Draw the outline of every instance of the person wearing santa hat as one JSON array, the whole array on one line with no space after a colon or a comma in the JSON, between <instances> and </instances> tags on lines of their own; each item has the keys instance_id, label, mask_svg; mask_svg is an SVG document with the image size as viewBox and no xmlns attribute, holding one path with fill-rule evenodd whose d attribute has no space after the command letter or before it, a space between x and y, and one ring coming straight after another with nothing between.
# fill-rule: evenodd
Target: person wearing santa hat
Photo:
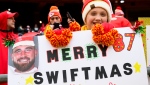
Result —
<instances>
[{"instance_id":1,"label":"person wearing santa hat","mask_svg":"<svg viewBox=\"0 0 150 85\"><path fill-rule=\"evenodd\" d=\"M92 28L92 26L96 24L97 23L101 23L99 24L106 22L110 22L111 20L112 9L111 4L109 0L83 0L82 16L82 18L84 22L86 27L83 27L80 29L84 30L88 30Z\"/></svg>"},{"instance_id":2,"label":"person wearing santa hat","mask_svg":"<svg viewBox=\"0 0 150 85\"><path fill-rule=\"evenodd\" d=\"M113 24L115 28L124 27L132 27L131 22L130 24L129 20L124 17L124 12L123 12L121 7L119 5L115 10L115 15L113 19L112 19L110 23L112 23Z\"/></svg>"},{"instance_id":3,"label":"person wearing santa hat","mask_svg":"<svg viewBox=\"0 0 150 85\"><path fill-rule=\"evenodd\" d=\"M117 6L115 10L115 16L124 16L124 12L123 12L121 7L119 6Z\"/></svg>"},{"instance_id":4,"label":"person wearing santa hat","mask_svg":"<svg viewBox=\"0 0 150 85\"><path fill-rule=\"evenodd\" d=\"M12 48L12 56L11 56L13 64L15 65L13 66L14 65L10 66L12 65L9 66L15 74L17 74L24 73L22 74L28 73L32 73L37 71L37 67L35 65L35 60L37 56L37 51L35 47L34 40L33 40L35 35L40 34L36 32L29 32L31 33L27 33L22 36L18 36L20 37L16 38L15 43Z\"/></svg>"},{"instance_id":5,"label":"person wearing santa hat","mask_svg":"<svg viewBox=\"0 0 150 85\"><path fill-rule=\"evenodd\" d=\"M11 38L11 40L16 39L14 38L18 36L17 35L13 33L13 31L15 27L15 17L19 16L18 15L18 14L17 12L13 13L8 11L4 11L0 13L0 74L7 74L8 60L8 46L12 45L13 44L9 44L5 41L8 40L8 42ZM7 85L7 83L5 82L1 83L0 84L1 85Z\"/></svg>"},{"instance_id":6,"label":"person wearing santa hat","mask_svg":"<svg viewBox=\"0 0 150 85\"><path fill-rule=\"evenodd\" d=\"M45 24L43 22L39 30L39 33L42 33L43 32L45 28Z\"/></svg>"},{"instance_id":7,"label":"person wearing santa hat","mask_svg":"<svg viewBox=\"0 0 150 85\"><path fill-rule=\"evenodd\" d=\"M108 22L112 21L111 20L112 16L112 9L111 4L109 0L83 0L82 17L83 20L85 24L86 25L82 26L81 30L91 30L93 35L92 40L93 38L93 41L97 44L101 44L105 46L109 46L113 44L117 35L118 35L118 31L114 29L114 26Z\"/></svg>"}]
</instances>

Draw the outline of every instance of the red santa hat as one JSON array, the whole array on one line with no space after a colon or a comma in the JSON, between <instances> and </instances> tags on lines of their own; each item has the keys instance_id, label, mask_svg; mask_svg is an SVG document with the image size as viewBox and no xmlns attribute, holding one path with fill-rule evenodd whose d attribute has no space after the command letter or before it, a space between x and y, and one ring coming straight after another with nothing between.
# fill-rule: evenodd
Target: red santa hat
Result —
<instances>
[{"instance_id":1,"label":"red santa hat","mask_svg":"<svg viewBox=\"0 0 150 85\"><path fill-rule=\"evenodd\" d=\"M54 16L58 16L62 22L62 18L61 15L57 6L51 6L50 9L50 11L48 15L48 22L49 22L51 17Z\"/></svg>"},{"instance_id":2,"label":"red santa hat","mask_svg":"<svg viewBox=\"0 0 150 85\"><path fill-rule=\"evenodd\" d=\"M112 9L111 4L109 0L83 0L83 4L82 13L82 18L85 23L85 19L89 11L94 7L95 8L96 7L100 7L106 10L108 14L108 19L109 23L111 19ZM92 6L93 6L93 7L92 8Z\"/></svg>"},{"instance_id":3,"label":"red santa hat","mask_svg":"<svg viewBox=\"0 0 150 85\"><path fill-rule=\"evenodd\" d=\"M124 12L123 12L121 7L119 6L117 6L115 10L115 15L119 16L120 15L124 15Z\"/></svg>"},{"instance_id":4,"label":"red santa hat","mask_svg":"<svg viewBox=\"0 0 150 85\"><path fill-rule=\"evenodd\" d=\"M27 33L22 36L18 36L20 37L16 38L14 46L13 44L13 49L18 46L23 45L35 46L34 41L34 36L40 33L34 32L29 32L31 33Z\"/></svg>"}]
</instances>

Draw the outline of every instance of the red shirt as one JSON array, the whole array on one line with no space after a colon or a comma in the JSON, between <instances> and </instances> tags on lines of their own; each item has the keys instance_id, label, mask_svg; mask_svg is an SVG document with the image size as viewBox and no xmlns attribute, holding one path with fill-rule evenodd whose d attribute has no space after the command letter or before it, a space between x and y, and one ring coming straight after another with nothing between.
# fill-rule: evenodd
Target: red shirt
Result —
<instances>
[{"instance_id":1,"label":"red shirt","mask_svg":"<svg viewBox=\"0 0 150 85\"><path fill-rule=\"evenodd\" d=\"M0 74L7 74L8 70L7 72L8 68L8 47L5 47L4 43L3 45L3 40L1 39L6 38L6 36L11 36L15 38L16 37L18 36L16 35L12 32L4 32L0 31ZM8 16L7 11L3 11L5 12L1 12L0 15L0 30L7 30L7 22ZM3 82L5 83L0 83L0 85L7 85L7 82Z\"/></svg>"},{"instance_id":2,"label":"red shirt","mask_svg":"<svg viewBox=\"0 0 150 85\"><path fill-rule=\"evenodd\" d=\"M125 18L120 16L119 17L115 16L115 18L114 16L110 23L113 25L114 25L115 28L124 27L131 27L132 26L130 22Z\"/></svg>"}]
</instances>

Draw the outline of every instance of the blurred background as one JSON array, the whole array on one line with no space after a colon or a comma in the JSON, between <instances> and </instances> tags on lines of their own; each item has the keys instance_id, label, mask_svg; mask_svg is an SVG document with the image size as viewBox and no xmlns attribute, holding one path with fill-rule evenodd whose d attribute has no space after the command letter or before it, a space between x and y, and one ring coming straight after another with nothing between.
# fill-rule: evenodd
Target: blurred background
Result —
<instances>
[{"instance_id":1,"label":"blurred background","mask_svg":"<svg viewBox=\"0 0 150 85\"><path fill-rule=\"evenodd\" d=\"M32 29L36 28L35 27L35 26L39 28L41 27L42 23L47 24L47 19L50 7L50 6L54 5L58 6L59 9L62 16L62 20L63 20L62 24L64 27L68 27L66 12L70 12L71 16L82 25L83 25L82 17L81 13L82 7L82 0L0 0L0 12L1 12L5 10L9 10L12 12L18 12L20 17L16 18L16 27L15 32L18 32L17 29L20 25L21 26L24 28L25 28L28 26ZM138 21L138 17L150 17L150 0L110 0L112 5L113 11L114 11L117 6L120 6L124 12L125 13L125 17L132 23L134 23L137 19Z\"/></svg>"}]
</instances>

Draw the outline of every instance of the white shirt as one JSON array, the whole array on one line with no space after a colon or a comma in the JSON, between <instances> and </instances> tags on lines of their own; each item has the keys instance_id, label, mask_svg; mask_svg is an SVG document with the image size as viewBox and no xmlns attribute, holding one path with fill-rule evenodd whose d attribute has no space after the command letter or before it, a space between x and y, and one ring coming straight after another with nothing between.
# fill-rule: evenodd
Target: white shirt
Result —
<instances>
[{"instance_id":1,"label":"white shirt","mask_svg":"<svg viewBox=\"0 0 150 85\"><path fill-rule=\"evenodd\" d=\"M26 72L21 72L21 73L14 71L17 69L11 66L8 67L11 68L15 75L16 74L26 74L33 73L37 71L38 71L37 67L32 68L31 70Z\"/></svg>"}]
</instances>

